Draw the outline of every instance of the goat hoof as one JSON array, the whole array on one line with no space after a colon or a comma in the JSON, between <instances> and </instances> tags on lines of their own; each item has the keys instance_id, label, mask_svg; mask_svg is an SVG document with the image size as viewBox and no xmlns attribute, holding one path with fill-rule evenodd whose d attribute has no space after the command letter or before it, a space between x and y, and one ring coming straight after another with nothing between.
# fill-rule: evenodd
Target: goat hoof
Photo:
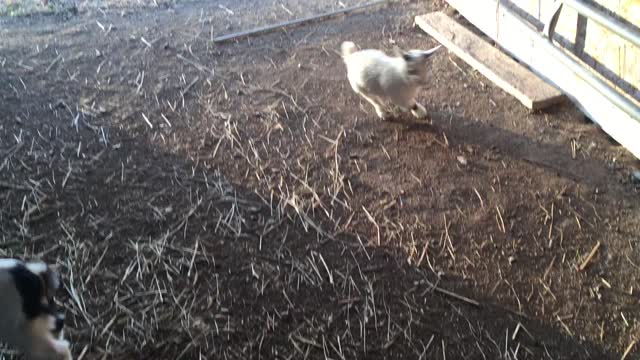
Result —
<instances>
[{"instance_id":1,"label":"goat hoof","mask_svg":"<svg viewBox=\"0 0 640 360\"><path fill-rule=\"evenodd\" d=\"M423 119L427 117L427 112L423 105L417 104L416 103L416 108L410 112L415 116L413 117L415 117L419 119Z\"/></svg>"},{"instance_id":2,"label":"goat hoof","mask_svg":"<svg viewBox=\"0 0 640 360\"><path fill-rule=\"evenodd\" d=\"M57 340L54 345L56 353L58 357L58 359L63 360L72 360L72 356L70 350L70 343L66 340Z\"/></svg>"},{"instance_id":3,"label":"goat hoof","mask_svg":"<svg viewBox=\"0 0 640 360\"><path fill-rule=\"evenodd\" d=\"M378 117L383 121L387 121L391 118L391 114L387 113L389 112L381 111L376 111Z\"/></svg>"}]
</instances>

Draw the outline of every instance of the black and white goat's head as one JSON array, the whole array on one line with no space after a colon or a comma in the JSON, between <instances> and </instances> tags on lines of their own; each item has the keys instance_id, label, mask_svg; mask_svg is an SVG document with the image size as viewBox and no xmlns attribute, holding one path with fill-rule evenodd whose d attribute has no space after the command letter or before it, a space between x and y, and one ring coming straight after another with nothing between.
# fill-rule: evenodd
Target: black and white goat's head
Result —
<instances>
[{"instance_id":1,"label":"black and white goat's head","mask_svg":"<svg viewBox=\"0 0 640 360\"><path fill-rule=\"evenodd\" d=\"M64 324L64 315L58 312L55 305L54 296L61 283L60 277L54 269L42 262L24 262L14 259L0 259L0 290L2 294L0 298L0 340L25 352L28 358L35 360L70 360L71 356L68 342L62 339L62 331Z\"/></svg>"}]
</instances>

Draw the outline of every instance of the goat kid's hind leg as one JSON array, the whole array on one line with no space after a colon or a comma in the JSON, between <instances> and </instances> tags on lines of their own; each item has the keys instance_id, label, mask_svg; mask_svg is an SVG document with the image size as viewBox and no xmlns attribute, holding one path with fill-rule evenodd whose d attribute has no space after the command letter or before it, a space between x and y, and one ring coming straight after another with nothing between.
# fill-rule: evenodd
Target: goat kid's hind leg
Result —
<instances>
[{"instance_id":1,"label":"goat kid's hind leg","mask_svg":"<svg viewBox=\"0 0 640 360\"><path fill-rule=\"evenodd\" d=\"M379 97L363 93L364 92L358 91L358 94L372 105L374 106L376 113L380 119L385 120L389 119L388 118L388 114L384 111L383 102Z\"/></svg>"}]
</instances>

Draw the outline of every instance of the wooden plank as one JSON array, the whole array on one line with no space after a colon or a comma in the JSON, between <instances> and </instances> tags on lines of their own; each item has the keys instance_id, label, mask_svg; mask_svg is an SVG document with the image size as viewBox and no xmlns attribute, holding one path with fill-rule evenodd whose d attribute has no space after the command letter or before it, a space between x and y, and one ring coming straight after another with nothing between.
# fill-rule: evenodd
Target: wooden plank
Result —
<instances>
[{"instance_id":1,"label":"wooden plank","mask_svg":"<svg viewBox=\"0 0 640 360\"><path fill-rule=\"evenodd\" d=\"M493 39L504 49L529 66L532 71L550 81L561 90L590 118L600 125L603 130L619 143L625 147L635 156L640 159L640 142L637 134L640 134L640 119L635 119L601 94L594 88L554 57L549 54L541 42L548 42L517 15L505 8L505 3L494 0L445 0L453 7L479 29Z\"/></svg>"},{"instance_id":2,"label":"wooden plank","mask_svg":"<svg viewBox=\"0 0 640 360\"><path fill-rule=\"evenodd\" d=\"M435 12L429 14L416 17L416 24L458 56L498 86L516 98L529 109L539 110L561 102L567 98L557 89L545 82L523 66L485 41L481 38L452 19L442 12Z\"/></svg>"},{"instance_id":3,"label":"wooden plank","mask_svg":"<svg viewBox=\"0 0 640 360\"><path fill-rule=\"evenodd\" d=\"M313 15L298 19L287 21L281 23L259 27L252 29L235 33L220 36L213 39L214 44L232 40L236 40L242 38L256 35L288 27L296 26L313 21L323 20L338 15L346 14L378 5L387 4L389 0L379 0L372 2L327 12L317 15Z\"/></svg>"}]
</instances>

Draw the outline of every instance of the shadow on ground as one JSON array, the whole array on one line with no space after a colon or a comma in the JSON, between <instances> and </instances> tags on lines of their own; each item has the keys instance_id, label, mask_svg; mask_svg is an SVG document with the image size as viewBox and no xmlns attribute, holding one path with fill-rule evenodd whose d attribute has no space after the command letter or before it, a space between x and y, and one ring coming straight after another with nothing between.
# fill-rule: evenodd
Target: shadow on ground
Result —
<instances>
[{"instance_id":1,"label":"shadow on ground","mask_svg":"<svg viewBox=\"0 0 640 360\"><path fill-rule=\"evenodd\" d=\"M62 296L69 320L67 333L74 345L74 354L84 353L86 358L198 358L264 358L308 356L312 358L439 358L598 359L617 357L587 342L579 343L559 331L504 308L495 300L454 279L438 279L433 273L405 264L404 255L391 248L363 245L356 237L340 236L334 238L303 227L314 219L301 220L293 209L277 199L263 199L250 190L228 183L220 173L146 144L110 128L108 146L92 141L102 136L81 119L77 129L48 116L29 124L21 124L21 143L1 149L7 163L1 177L3 256L36 257L60 264L67 294ZM2 137L5 145L13 139Z\"/></svg>"}]
</instances>

